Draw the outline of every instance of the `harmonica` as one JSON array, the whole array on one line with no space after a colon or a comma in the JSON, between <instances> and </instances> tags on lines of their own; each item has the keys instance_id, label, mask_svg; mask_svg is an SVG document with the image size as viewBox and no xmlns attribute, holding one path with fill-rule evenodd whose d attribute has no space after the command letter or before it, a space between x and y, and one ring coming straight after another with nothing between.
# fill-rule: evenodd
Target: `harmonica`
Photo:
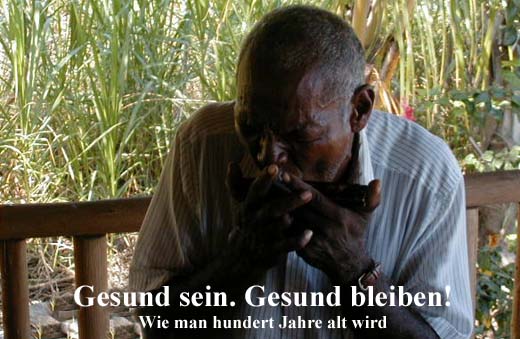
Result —
<instances>
[{"instance_id":1,"label":"harmonica","mask_svg":"<svg viewBox=\"0 0 520 339\"><path fill-rule=\"evenodd\" d=\"M326 182L303 181L314 188L331 200L337 204L343 207L355 210L362 210L366 208L368 192L368 185L352 184L346 184ZM293 192L282 180L278 179L273 183L275 194L289 194ZM244 178L244 188L247 192L250 186L255 179L256 178Z\"/></svg>"}]
</instances>

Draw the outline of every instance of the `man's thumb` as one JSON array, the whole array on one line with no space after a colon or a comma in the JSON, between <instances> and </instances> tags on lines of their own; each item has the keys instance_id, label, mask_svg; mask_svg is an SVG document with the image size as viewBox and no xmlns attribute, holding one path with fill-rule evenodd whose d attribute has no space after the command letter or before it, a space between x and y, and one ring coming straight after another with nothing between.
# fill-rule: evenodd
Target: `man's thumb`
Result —
<instances>
[{"instance_id":1,"label":"man's thumb","mask_svg":"<svg viewBox=\"0 0 520 339\"><path fill-rule=\"evenodd\" d=\"M366 207L365 212L370 213L377 208L380 202L381 198L381 181L377 179L375 179L370 182L368 186L368 191L366 201Z\"/></svg>"}]
</instances>

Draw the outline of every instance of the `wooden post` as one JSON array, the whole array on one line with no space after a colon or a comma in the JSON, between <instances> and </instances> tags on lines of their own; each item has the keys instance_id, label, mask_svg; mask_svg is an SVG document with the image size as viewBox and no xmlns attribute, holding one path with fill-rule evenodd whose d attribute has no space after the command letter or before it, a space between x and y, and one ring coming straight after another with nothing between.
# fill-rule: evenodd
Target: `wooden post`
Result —
<instances>
[{"instance_id":1,"label":"wooden post","mask_svg":"<svg viewBox=\"0 0 520 339\"><path fill-rule=\"evenodd\" d=\"M26 243L24 239L21 240L8 240L0 242L0 257L1 275L3 319L5 335L5 339L26 339L31 338L29 311L28 270L27 265Z\"/></svg>"},{"instance_id":2,"label":"wooden post","mask_svg":"<svg viewBox=\"0 0 520 339\"><path fill-rule=\"evenodd\" d=\"M105 234L98 236L90 236L74 237L75 278L76 283L76 287L86 285L93 286L94 293L87 289L82 289L80 296L82 303L86 304L86 297L94 297L103 291L107 291L108 284L107 263L107 242ZM79 339L103 339L108 337L109 331L109 315L105 307L101 307L96 303L92 307L80 307L78 321Z\"/></svg>"},{"instance_id":3,"label":"wooden post","mask_svg":"<svg viewBox=\"0 0 520 339\"><path fill-rule=\"evenodd\" d=\"M517 230L516 246L517 245L515 264L515 275L514 279L513 300L512 320L511 327L511 339L520 339L520 202L518 205Z\"/></svg>"},{"instance_id":4,"label":"wooden post","mask_svg":"<svg viewBox=\"0 0 520 339\"><path fill-rule=\"evenodd\" d=\"M468 255L468 259L470 271L471 292L473 304L473 309L475 312L476 306L476 290L477 274L476 265L478 258L478 233L479 219L478 208L474 208L466 210L467 222L467 235Z\"/></svg>"}]
</instances>

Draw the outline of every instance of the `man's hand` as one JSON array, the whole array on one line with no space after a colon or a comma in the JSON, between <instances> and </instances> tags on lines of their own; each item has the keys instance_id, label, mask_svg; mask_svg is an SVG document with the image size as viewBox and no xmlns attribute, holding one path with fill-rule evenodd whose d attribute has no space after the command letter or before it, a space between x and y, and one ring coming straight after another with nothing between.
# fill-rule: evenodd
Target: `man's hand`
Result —
<instances>
[{"instance_id":1,"label":"man's hand","mask_svg":"<svg viewBox=\"0 0 520 339\"><path fill-rule=\"evenodd\" d=\"M273 164L264 168L260 176L255 179L246 195L242 195L244 180L240 167L235 163L230 163L228 169L227 184L231 194L239 203L240 207L238 213L239 218L238 225L231 233L229 237L229 243L233 254L244 257L249 261L249 268L256 267L265 270L275 265L280 257L291 251L303 249L308 243L312 235L312 231L306 230L295 232L291 229L293 222L292 212L310 202L313 194L307 189L297 189L290 193L273 195L273 183L278 180L279 167Z\"/></svg>"},{"instance_id":2,"label":"man's hand","mask_svg":"<svg viewBox=\"0 0 520 339\"><path fill-rule=\"evenodd\" d=\"M310 203L305 207L294 212L295 224L301 229L309 229L313 231L312 240L302 249L298 250L298 254L309 264L320 269L328 275L332 282L340 284L348 284L355 280L370 267L372 260L366 253L364 244L365 232L368 218L373 210L378 206L380 199L380 180L374 180L370 183L365 206L363 210L357 211L346 209L336 204L321 193L295 176L284 174L284 181L293 191L310 191L313 197Z\"/></svg>"}]
</instances>

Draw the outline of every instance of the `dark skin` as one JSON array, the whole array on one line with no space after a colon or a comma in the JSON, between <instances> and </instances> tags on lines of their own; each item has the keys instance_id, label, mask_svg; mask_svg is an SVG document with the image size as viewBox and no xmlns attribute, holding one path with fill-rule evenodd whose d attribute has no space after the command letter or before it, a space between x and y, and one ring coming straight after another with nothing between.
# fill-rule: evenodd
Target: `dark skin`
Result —
<instances>
[{"instance_id":1,"label":"dark skin","mask_svg":"<svg viewBox=\"0 0 520 339\"><path fill-rule=\"evenodd\" d=\"M297 253L309 264L325 272L335 285L350 286L369 268L372 261L364 247L364 235L368 217L380 202L380 182L376 179L369 184L368 207L365 211L351 211L334 203L304 181L329 181L336 182L351 179L344 176L350 161L354 135L366 127L372 110L374 94L370 87L362 86L356 90L348 103L343 96L327 102L322 101L323 81L319 71L311 69L301 75L274 81L261 75L270 73L264 70L248 71L247 54L239 69L247 75L239 77L239 99L235 106L235 125L241 140L247 147L260 168L274 165L284 173L283 180L294 192L311 193L312 198L309 203L284 217L296 224L287 226L304 229ZM343 300L342 305L346 315L355 314L357 319L362 319L368 314L372 319L386 316L388 327L384 329L360 329L355 335L360 338L439 338L423 317L406 307L350 307L350 300ZM383 274L374 287L375 292L388 292L391 282ZM276 201L278 207L283 203ZM341 294L347 296L349 291Z\"/></svg>"},{"instance_id":2,"label":"dark skin","mask_svg":"<svg viewBox=\"0 0 520 339\"><path fill-rule=\"evenodd\" d=\"M372 260L365 251L363 240L368 217L380 202L380 183L377 179L370 183L366 210L352 211L338 206L303 181L322 181L337 182L351 180L345 176L350 164L354 136L368 124L375 94L368 86L361 86L348 100L342 96L324 102L322 93L323 81L319 71L313 69L275 79L260 65L251 64L247 52L239 66L238 77L238 99L235 106L235 124L238 135L262 171L252 184L246 197L240 200L239 227L229 235L229 245L210 263L185 277L178 277L169 282L172 306L179 303L178 295L183 291L204 291L205 285L211 285L213 289L227 292L231 300L241 300L245 289L258 281L268 269L283 261L288 252L295 251L308 263L326 273L334 285L349 286L370 267ZM345 315L354 314L358 320L368 315L374 320L387 316L387 329L360 329L355 335L360 338L439 338L422 317L408 308L396 307L350 307L350 300L341 300ZM220 307L210 308L203 307L189 308L171 307L166 310L145 308L139 314L161 314L172 319L208 318L213 315L231 317L233 309ZM242 174L237 164L231 163L228 168L228 184L232 195L239 196ZM279 179L279 173L292 193L273 196L273 183ZM389 290L390 281L383 275L374 287L376 292ZM149 338L166 338L164 332L150 333ZM174 337L193 336L191 331L176 333ZM215 337L228 337L225 332L206 334ZM342 296L347 297L351 290L344 290Z\"/></svg>"}]
</instances>

